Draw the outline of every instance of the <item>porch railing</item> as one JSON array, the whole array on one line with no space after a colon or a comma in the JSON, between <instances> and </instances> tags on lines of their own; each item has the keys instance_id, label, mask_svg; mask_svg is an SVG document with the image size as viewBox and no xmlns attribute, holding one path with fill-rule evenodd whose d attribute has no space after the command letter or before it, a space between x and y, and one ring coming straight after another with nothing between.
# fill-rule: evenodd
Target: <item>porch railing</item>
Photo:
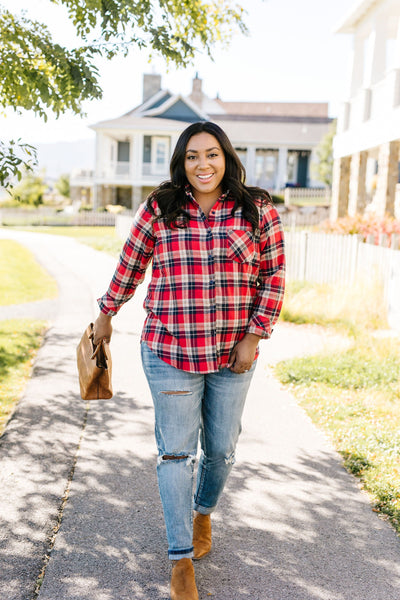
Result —
<instances>
[{"instance_id":1,"label":"porch railing","mask_svg":"<svg viewBox=\"0 0 400 600\"><path fill-rule=\"evenodd\" d=\"M306 188L286 187L284 193L284 200L286 205L297 204L295 203L310 204L329 204L331 197L331 191L326 188Z\"/></svg>"}]
</instances>

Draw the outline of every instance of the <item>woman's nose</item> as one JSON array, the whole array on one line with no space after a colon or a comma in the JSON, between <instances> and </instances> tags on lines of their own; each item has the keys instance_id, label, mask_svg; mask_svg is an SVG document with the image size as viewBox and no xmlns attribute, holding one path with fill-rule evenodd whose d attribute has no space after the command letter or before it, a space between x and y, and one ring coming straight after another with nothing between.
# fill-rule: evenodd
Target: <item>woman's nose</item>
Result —
<instances>
[{"instance_id":1,"label":"woman's nose","mask_svg":"<svg viewBox=\"0 0 400 600\"><path fill-rule=\"evenodd\" d=\"M200 168L203 168L208 166L208 161L207 156L199 156L199 160L198 164Z\"/></svg>"}]
</instances>

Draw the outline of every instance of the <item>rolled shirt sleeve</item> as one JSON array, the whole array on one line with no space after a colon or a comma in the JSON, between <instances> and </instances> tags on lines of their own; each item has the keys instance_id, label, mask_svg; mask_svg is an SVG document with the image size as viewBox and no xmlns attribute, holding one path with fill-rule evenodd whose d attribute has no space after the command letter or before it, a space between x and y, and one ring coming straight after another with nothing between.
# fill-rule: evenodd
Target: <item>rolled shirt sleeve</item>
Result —
<instances>
[{"instance_id":1,"label":"rolled shirt sleeve","mask_svg":"<svg viewBox=\"0 0 400 600\"><path fill-rule=\"evenodd\" d=\"M285 282L285 264L283 227L277 210L272 205L263 208L261 213L260 236L260 267L257 294L254 301L252 314L245 332L255 334L263 338L269 338L280 313L283 301Z\"/></svg>"},{"instance_id":2,"label":"rolled shirt sleeve","mask_svg":"<svg viewBox=\"0 0 400 600\"><path fill-rule=\"evenodd\" d=\"M114 316L123 304L129 300L134 294L137 287L144 279L146 270L151 260L153 254L155 239L153 232L153 224L154 216L148 208L145 202L139 209L135 216L129 235L122 249L118 263L107 292L97 300L100 310L104 313L110 316Z\"/></svg>"}]
</instances>

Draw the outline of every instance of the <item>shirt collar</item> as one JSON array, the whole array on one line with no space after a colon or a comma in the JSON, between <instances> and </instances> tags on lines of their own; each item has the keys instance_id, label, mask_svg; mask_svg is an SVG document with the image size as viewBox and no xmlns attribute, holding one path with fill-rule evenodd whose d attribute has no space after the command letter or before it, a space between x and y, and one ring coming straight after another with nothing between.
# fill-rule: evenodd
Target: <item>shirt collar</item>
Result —
<instances>
[{"instance_id":1,"label":"shirt collar","mask_svg":"<svg viewBox=\"0 0 400 600\"><path fill-rule=\"evenodd\" d=\"M185 187L185 192L188 197L193 201L197 203L193 195L191 188L189 184L186 184ZM226 199L230 192L228 191L230 190L226 190L226 191L222 193L220 197L216 200L216 202L223 201Z\"/></svg>"}]
</instances>

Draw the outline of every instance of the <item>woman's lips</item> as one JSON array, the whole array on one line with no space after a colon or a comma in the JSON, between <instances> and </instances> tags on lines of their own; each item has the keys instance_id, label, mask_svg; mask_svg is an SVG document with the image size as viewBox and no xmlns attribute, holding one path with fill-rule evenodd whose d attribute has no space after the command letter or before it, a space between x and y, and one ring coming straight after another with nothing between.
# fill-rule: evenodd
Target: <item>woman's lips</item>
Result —
<instances>
[{"instance_id":1,"label":"woman's lips","mask_svg":"<svg viewBox=\"0 0 400 600\"><path fill-rule=\"evenodd\" d=\"M205 175L197 175L197 178L202 182L208 182L212 178L214 174L212 173Z\"/></svg>"}]
</instances>

